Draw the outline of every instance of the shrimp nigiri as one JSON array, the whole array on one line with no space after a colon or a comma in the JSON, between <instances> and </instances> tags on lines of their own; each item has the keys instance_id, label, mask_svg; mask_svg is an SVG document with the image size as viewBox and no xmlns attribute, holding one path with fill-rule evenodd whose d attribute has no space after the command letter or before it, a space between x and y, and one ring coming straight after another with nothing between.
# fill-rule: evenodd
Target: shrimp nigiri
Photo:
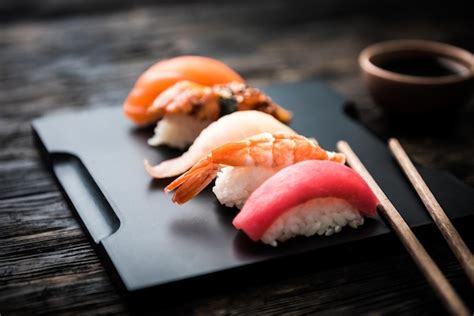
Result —
<instances>
[{"instance_id":1,"label":"shrimp nigiri","mask_svg":"<svg viewBox=\"0 0 474 316\"><path fill-rule=\"evenodd\" d=\"M145 165L146 169L150 175L156 178L164 178L179 175L186 171L203 158L213 149L224 144L242 140L248 137L265 132L283 132L291 134L296 134L291 128L280 122L272 116L262 112L249 110L237 112L224 116L211 124L201 132L189 149L182 155L176 158L164 161L153 167L145 159Z\"/></svg>"},{"instance_id":2,"label":"shrimp nigiri","mask_svg":"<svg viewBox=\"0 0 474 316\"><path fill-rule=\"evenodd\" d=\"M159 121L155 129L155 135L148 141L149 145L155 146L163 144L182 149L191 144L203 129L221 116L237 111L256 110L268 113L284 123L289 123L292 114L284 109L259 90L238 82L205 86L189 81L181 81L162 92L155 100L152 106L148 108L147 112Z\"/></svg>"},{"instance_id":3,"label":"shrimp nigiri","mask_svg":"<svg viewBox=\"0 0 474 316\"><path fill-rule=\"evenodd\" d=\"M302 136L288 133L262 133L237 142L229 143L214 149L204 158L197 163L188 171L175 180L165 188L166 193L175 190L173 202L180 204L187 202L201 192L213 179L217 177L213 191L216 195L220 203L230 207L235 206L240 208L255 189L279 170L285 167L304 160L329 160L341 163L345 163L345 155L326 151L312 141Z\"/></svg>"},{"instance_id":4,"label":"shrimp nigiri","mask_svg":"<svg viewBox=\"0 0 474 316\"><path fill-rule=\"evenodd\" d=\"M300 162L280 171L266 181L252 193L239 213L233 221L233 225L244 232L254 241L260 240L265 243L274 246L281 242L299 235L303 235L308 237L316 234L328 236L338 232L346 225L356 228L364 223L364 216L375 216L378 200L362 177L353 170L343 165L328 161L313 161Z\"/></svg>"}]
</instances>

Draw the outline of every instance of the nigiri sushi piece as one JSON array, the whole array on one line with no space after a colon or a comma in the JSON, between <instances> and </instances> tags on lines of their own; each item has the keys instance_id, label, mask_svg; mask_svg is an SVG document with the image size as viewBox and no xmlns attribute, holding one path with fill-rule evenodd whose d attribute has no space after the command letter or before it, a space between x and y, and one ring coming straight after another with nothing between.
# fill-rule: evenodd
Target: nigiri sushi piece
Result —
<instances>
[{"instance_id":1,"label":"nigiri sushi piece","mask_svg":"<svg viewBox=\"0 0 474 316\"><path fill-rule=\"evenodd\" d=\"M274 246L298 235L311 236L316 234L328 236L341 231L342 227L347 225L356 228L364 223L364 216L375 216L378 200L367 184L358 173L342 164L326 161L311 160L298 163L281 170L266 181L253 192L233 222L234 227L246 233L254 242L260 240L264 243Z\"/></svg>"},{"instance_id":2,"label":"nigiri sushi piece","mask_svg":"<svg viewBox=\"0 0 474 316\"><path fill-rule=\"evenodd\" d=\"M156 63L143 73L138 79L125 101L123 106L125 115L137 124L144 125L156 122L158 118L156 113L152 111L148 113L148 108L151 107L156 98L165 90L180 81L187 80L203 85L208 86L233 82L244 82L241 76L225 64L217 60L211 58L200 56L179 56Z\"/></svg>"},{"instance_id":3,"label":"nigiri sushi piece","mask_svg":"<svg viewBox=\"0 0 474 316\"><path fill-rule=\"evenodd\" d=\"M180 81L164 91L155 99L152 106L148 108L147 113L159 120L155 129L155 135L148 141L149 145L155 146L163 144L182 149L190 145L204 128L221 116L237 111L256 110L268 113L284 123L288 123L292 115L259 90L238 82L208 86L201 85L190 81Z\"/></svg>"},{"instance_id":4,"label":"nigiri sushi piece","mask_svg":"<svg viewBox=\"0 0 474 316\"><path fill-rule=\"evenodd\" d=\"M165 188L166 193L175 190L173 202L180 204L187 202L201 192L213 179L217 177L213 190L220 203L230 207L235 206L240 208L245 202L250 194L275 173L285 167L303 160L330 160L342 163L346 162L344 155L326 151L312 141L302 136L290 133L276 132L278 133L262 133L237 142L228 143L214 149L204 158L197 163L188 171L175 180Z\"/></svg>"},{"instance_id":5,"label":"nigiri sushi piece","mask_svg":"<svg viewBox=\"0 0 474 316\"><path fill-rule=\"evenodd\" d=\"M288 134L296 134L290 127L280 122L272 116L259 111L250 110L235 112L224 116L211 124L201 132L187 152L176 158L164 161L155 166L151 166L147 160L145 160L145 168L152 177L157 178L165 178L180 175L189 169L201 159L205 157L211 150L224 144L239 141L248 137L265 132L284 132ZM184 133L187 128L182 128Z\"/></svg>"}]
</instances>

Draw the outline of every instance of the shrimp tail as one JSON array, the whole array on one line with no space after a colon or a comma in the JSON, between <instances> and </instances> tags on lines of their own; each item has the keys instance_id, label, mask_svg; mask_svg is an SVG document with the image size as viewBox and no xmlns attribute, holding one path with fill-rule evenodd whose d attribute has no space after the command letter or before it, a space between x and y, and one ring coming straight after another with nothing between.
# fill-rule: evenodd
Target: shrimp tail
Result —
<instances>
[{"instance_id":1,"label":"shrimp tail","mask_svg":"<svg viewBox=\"0 0 474 316\"><path fill-rule=\"evenodd\" d=\"M218 166L212 162L212 158L209 156L198 163L192 168L172 182L165 188L165 192L170 192L176 189L172 199L174 203L181 204L185 203L197 195L217 176Z\"/></svg>"},{"instance_id":2,"label":"shrimp tail","mask_svg":"<svg viewBox=\"0 0 474 316\"><path fill-rule=\"evenodd\" d=\"M344 154L335 152L328 152L328 160L336 162L343 164L347 163L346 162L346 158Z\"/></svg>"}]
</instances>

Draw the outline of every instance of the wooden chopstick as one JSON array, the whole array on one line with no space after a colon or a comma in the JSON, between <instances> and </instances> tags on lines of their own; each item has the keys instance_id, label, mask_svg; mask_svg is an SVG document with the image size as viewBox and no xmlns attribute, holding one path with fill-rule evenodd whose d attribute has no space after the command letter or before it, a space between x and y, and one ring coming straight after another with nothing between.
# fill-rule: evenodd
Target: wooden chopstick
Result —
<instances>
[{"instance_id":1,"label":"wooden chopstick","mask_svg":"<svg viewBox=\"0 0 474 316\"><path fill-rule=\"evenodd\" d=\"M436 199L406 153L397 139L391 138L388 143L391 151L403 171L420 197L425 206L455 255L459 261L470 281L474 286L474 257L465 243Z\"/></svg>"},{"instance_id":2,"label":"wooden chopstick","mask_svg":"<svg viewBox=\"0 0 474 316\"><path fill-rule=\"evenodd\" d=\"M379 200L379 213L386 218L406 249L436 293L449 312L454 315L471 315L469 311L455 291L416 237L408 225L375 181L346 141L339 141L337 144L337 149L346 155L347 162L351 167L361 175L373 191Z\"/></svg>"}]
</instances>

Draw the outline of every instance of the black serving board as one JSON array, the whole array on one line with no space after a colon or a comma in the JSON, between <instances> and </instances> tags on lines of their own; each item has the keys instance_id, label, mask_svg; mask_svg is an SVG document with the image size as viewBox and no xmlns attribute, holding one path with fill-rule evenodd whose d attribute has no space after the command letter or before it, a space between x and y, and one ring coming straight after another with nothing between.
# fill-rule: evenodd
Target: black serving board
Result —
<instances>
[{"instance_id":1,"label":"black serving board","mask_svg":"<svg viewBox=\"0 0 474 316\"><path fill-rule=\"evenodd\" d=\"M151 148L145 142L152 130L137 129L123 116L121 107L112 107L65 114L58 114L34 120L33 128L59 182L94 241L102 246L127 290L134 291L241 267L333 246L387 234L391 231L380 218L370 219L359 229L344 228L341 233L328 237L295 238L275 248L252 242L243 234L234 229L231 222L237 211L220 206L209 188L184 206L174 205L162 189L170 180L152 181L142 166L144 157L156 162L175 156L180 153L165 147ZM392 158L384 143L344 114L345 99L319 81L275 85L264 89L274 100L294 112L294 119L290 126L303 135L316 138L325 149L333 150L337 141L343 139L348 141L412 228L432 223L415 193ZM474 190L445 173L421 168L422 174L451 218L472 216L474 212Z\"/></svg>"}]
</instances>

